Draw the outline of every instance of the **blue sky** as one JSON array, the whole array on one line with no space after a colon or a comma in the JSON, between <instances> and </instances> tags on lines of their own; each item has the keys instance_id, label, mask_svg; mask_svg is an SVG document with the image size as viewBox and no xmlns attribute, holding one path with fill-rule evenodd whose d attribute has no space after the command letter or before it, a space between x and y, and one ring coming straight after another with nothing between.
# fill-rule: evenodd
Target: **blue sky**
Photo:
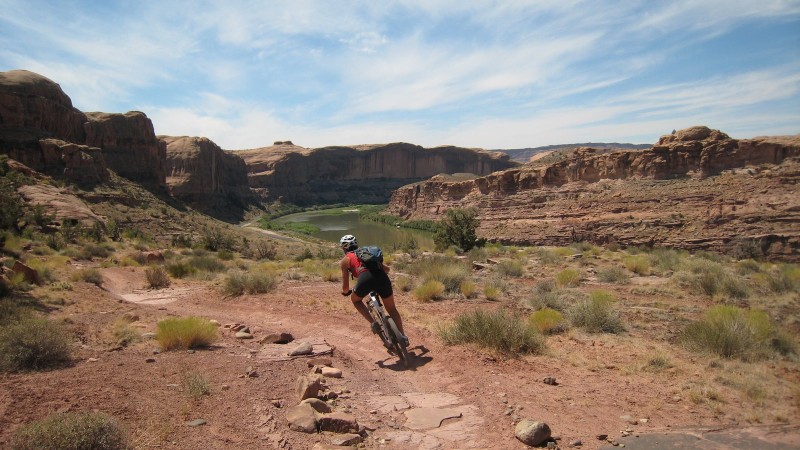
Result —
<instances>
[{"instance_id":1,"label":"blue sky","mask_svg":"<svg viewBox=\"0 0 800 450\"><path fill-rule=\"evenodd\" d=\"M451 145L488 148L517 148L586 141L652 143L672 130L703 124L741 138L763 135L800 133L800 0L683 0L661 1L546 0L466 1L461 0L347 1L173 1L70 1L0 0L0 71L25 68L57 81L80 110L114 112L143 111L152 119L158 134L207 136L226 149L254 148L285 139L306 147L404 141L426 146Z\"/></svg>"}]
</instances>

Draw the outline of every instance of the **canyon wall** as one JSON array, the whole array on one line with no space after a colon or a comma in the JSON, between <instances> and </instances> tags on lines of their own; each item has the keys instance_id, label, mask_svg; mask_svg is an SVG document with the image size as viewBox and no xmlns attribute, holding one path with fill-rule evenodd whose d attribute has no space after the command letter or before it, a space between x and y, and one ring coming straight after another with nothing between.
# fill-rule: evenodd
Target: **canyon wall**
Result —
<instances>
[{"instance_id":1,"label":"canyon wall","mask_svg":"<svg viewBox=\"0 0 800 450\"><path fill-rule=\"evenodd\" d=\"M499 153L456 147L444 147L426 148L406 143L396 143L381 145L364 145L348 147L328 147L311 149L295 146L290 143L278 143L270 147L235 152L247 163L249 184L266 198L301 204L328 203L386 203L393 190L410 182L418 181L440 173L471 173L482 175L516 166L507 156Z\"/></svg>"},{"instance_id":2,"label":"canyon wall","mask_svg":"<svg viewBox=\"0 0 800 450\"><path fill-rule=\"evenodd\" d=\"M765 137L743 140L732 139L723 133L703 127L694 127L662 137L650 150L623 151L601 154L590 148L579 149L567 160L545 165L530 164L470 180L456 180L442 176L400 188L392 196L388 212L408 218L435 219L448 208L473 206L479 208L481 221L480 234L500 242L541 245L564 245L579 239L601 243L614 242L624 245L666 245L680 248L725 251L743 241L756 242L768 256L796 260L800 254L800 201L797 184L800 179L800 136Z\"/></svg>"}]
</instances>

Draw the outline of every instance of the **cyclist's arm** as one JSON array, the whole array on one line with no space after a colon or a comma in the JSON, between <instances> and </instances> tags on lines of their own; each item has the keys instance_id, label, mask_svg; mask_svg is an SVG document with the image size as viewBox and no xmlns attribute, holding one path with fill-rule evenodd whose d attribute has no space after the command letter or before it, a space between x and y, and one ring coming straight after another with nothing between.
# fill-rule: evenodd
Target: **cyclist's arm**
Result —
<instances>
[{"instance_id":1,"label":"cyclist's arm","mask_svg":"<svg viewBox=\"0 0 800 450\"><path fill-rule=\"evenodd\" d=\"M350 279L349 268L349 260L346 255L340 262L340 264L342 275L342 292L343 294L347 293L350 289L349 284Z\"/></svg>"}]
</instances>

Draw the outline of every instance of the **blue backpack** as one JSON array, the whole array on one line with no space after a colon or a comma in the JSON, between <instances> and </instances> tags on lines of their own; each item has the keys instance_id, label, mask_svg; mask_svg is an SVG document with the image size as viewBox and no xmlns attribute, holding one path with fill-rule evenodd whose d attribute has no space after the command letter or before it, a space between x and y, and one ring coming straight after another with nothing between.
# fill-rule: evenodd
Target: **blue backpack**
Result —
<instances>
[{"instance_id":1,"label":"blue backpack","mask_svg":"<svg viewBox=\"0 0 800 450\"><path fill-rule=\"evenodd\" d=\"M365 268L372 272L383 270L383 257L381 249L376 246L367 246L361 247L355 250L355 254Z\"/></svg>"}]
</instances>

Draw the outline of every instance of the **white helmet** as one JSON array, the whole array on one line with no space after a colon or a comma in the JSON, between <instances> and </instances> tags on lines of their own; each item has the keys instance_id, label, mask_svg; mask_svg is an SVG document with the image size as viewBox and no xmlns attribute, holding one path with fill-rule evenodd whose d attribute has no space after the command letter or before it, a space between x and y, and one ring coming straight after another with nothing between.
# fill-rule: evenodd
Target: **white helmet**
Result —
<instances>
[{"instance_id":1,"label":"white helmet","mask_svg":"<svg viewBox=\"0 0 800 450\"><path fill-rule=\"evenodd\" d=\"M348 234L348 235L343 236L340 240L340 246L345 250L358 245L357 242L356 237Z\"/></svg>"}]
</instances>

